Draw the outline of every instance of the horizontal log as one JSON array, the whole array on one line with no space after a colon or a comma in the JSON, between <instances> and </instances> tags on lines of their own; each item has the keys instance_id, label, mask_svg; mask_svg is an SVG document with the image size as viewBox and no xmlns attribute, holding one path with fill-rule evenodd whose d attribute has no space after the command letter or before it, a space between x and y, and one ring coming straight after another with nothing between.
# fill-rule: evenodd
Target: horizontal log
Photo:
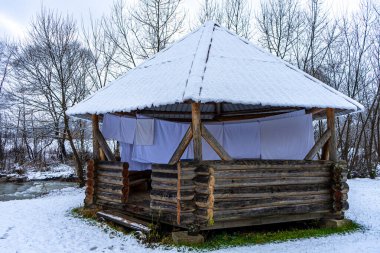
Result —
<instances>
[{"instance_id":1,"label":"horizontal log","mask_svg":"<svg viewBox=\"0 0 380 253\"><path fill-rule=\"evenodd\" d=\"M303 192L305 193L310 191L314 191L325 190L325 189L330 190L330 184L314 184L312 185L289 185L269 186L247 187L233 188L215 189L214 192L215 197L219 196L223 196L228 197L228 195L239 194L248 194L269 193L273 196L279 193L298 192ZM198 193L208 194L209 190L206 188L195 187L195 191Z\"/></svg>"},{"instance_id":2,"label":"horizontal log","mask_svg":"<svg viewBox=\"0 0 380 253\"><path fill-rule=\"evenodd\" d=\"M97 192L96 195L97 200L100 200L114 203L121 204L123 203L123 200L121 196L119 197L114 196L112 195L106 194L102 192Z\"/></svg>"},{"instance_id":3,"label":"horizontal log","mask_svg":"<svg viewBox=\"0 0 380 253\"><path fill-rule=\"evenodd\" d=\"M176 164L172 165L166 164L152 164L152 171L162 172L171 173L177 173L177 166ZM189 165L189 162L181 161L181 170L186 171L195 171L198 165L197 163L192 163L194 164Z\"/></svg>"},{"instance_id":4,"label":"horizontal log","mask_svg":"<svg viewBox=\"0 0 380 253\"><path fill-rule=\"evenodd\" d=\"M122 172L121 171L123 170L123 166L128 166L128 163L123 162L111 161L96 161L96 166L98 170L114 170Z\"/></svg>"},{"instance_id":5,"label":"horizontal log","mask_svg":"<svg viewBox=\"0 0 380 253\"><path fill-rule=\"evenodd\" d=\"M174 174L175 173L165 173L153 171L151 177L154 178L171 179L177 178L178 176L178 172ZM181 179L191 179L195 177L196 175L196 173L191 171L190 172L182 171L181 172Z\"/></svg>"},{"instance_id":6,"label":"horizontal log","mask_svg":"<svg viewBox=\"0 0 380 253\"><path fill-rule=\"evenodd\" d=\"M128 185L128 179L122 179L107 177L99 177L98 179L97 177L97 182L102 183L113 185L124 186Z\"/></svg>"},{"instance_id":7,"label":"horizontal log","mask_svg":"<svg viewBox=\"0 0 380 253\"><path fill-rule=\"evenodd\" d=\"M152 210L151 215L151 219L156 220L158 220L162 223L164 223L175 226L180 226L177 222L177 214L171 213L172 212L167 212L160 210ZM187 225L194 224L196 217L193 212L185 212L180 214L180 222L181 220L180 227L185 227L186 229Z\"/></svg>"},{"instance_id":8,"label":"horizontal log","mask_svg":"<svg viewBox=\"0 0 380 253\"><path fill-rule=\"evenodd\" d=\"M216 178L215 183L215 189L220 189L247 187L271 186L284 185L295 185L318 184L326 184L330 182L330 177L307 177L291 178L287 178L283 177L283 178L274 179L268 178L262 178L232 179L222 179ZM195 185L200 187L207 188L208 186L208 178L204 177L196 178Z\"/></svg>"},{"instance_id":9,"label":"horizontal log","mask_svg":"<svg viewBox=\"0 0 380 253\"><path fill-rule=\"evenodd\" d=\"M177 191L173 191L159 190L153 189L152 191L151 189L150 196L151 200L167 201L168 202L177 201ZM190 200L194 199L194 195L195 196L193 191L181 191L181 200Z\"/></svg>"},{"instance_id":10,"label":"horizontal log","mask_svg":"<svg viewBox=\"0 0 380 253\"><path fill-rule=\"evenodd\" d=\"M228 171L224 170L220 171L217 169L215 170L214 175L216 178L225 179L253 178L270 178L293 177L330 177L331 173L329 168L321 168L313 170L305 169L286 169L282 170L276 169L265 169L243 170L234 170ZM200 176L207 176L209 172L198 172L197 175Z\"/></svg>"},{"instance_id":11,"label":"horizontal log","mask_svg":"<svg viewBox=\"0 0 380 253\"><path fill-rule=\"evenodd\" d=\"M96 189L97 189L97 192L103 192L107 193L116 194L122 195L123 194L123 190L122 188L116 189L113 187L106 187L102 186L102 187L98 185Z\"/></svg>"},{"instance_id":12,"label":"horizontal log","mask_svg":"<svg viewBox=\"0 0 380 253\"><path fill-rule=\"evenodd\" d=\"M275 197L294 196L298 196L307 194L311 194L315 195L320 194L329 194L331 190L327 189L318 189L320 190L310 191L299 191L281 192L273 193L269 192L255 193L245 193L223 194L214 194L214 199L217 200L226 200L243 199L268 198ZM197 198L200 199L208 198L209 194L196 194Z\"/></svg>"},{"instance_id":13,"label":"horizontal log","mask_svg":"<svg viewBox=\"0 0 380 253\"><path fill-rule=\"evenodd\" d=\"M279 197L263 198L251 199L229 200L215 200L213 205L215 210L233 209L248 208L260 207L267 206L278 206L287 205L302 204L320 202L324 202L331 201L331 196L327 193L326 194L312 195L288 196ZM209 204L206 198L202 200L204 201L199 201L196 197L196 205L201 208L207 208Z\"/></svg>"},{"instance_id":14,"label":"horizontal log","mask_svg":"<svg viewBox=\"0 0 380 253\"><path fill-rule=\"evenodd\" d=\"M251 217L243 219L233 219L222 221L215 220L211 227L205 219L203 225L199 228L202 230L219 229L239 227L258 225L269 224L289 222L299 221L312 220L320 219L326 217L331 211L320 211L316 212L303 214L297 214L277 215L269 216L255 217Z\"/></svg>"},{"instance_id":15,"label":"horizontal log","mask_svg":"<svg viewBox=\"0 0 380 253\"><path fill-rule=\"evenodd\" d=\"M110 170L104 171L106 170L98 170L96 174L97 174L97 177L108 177L123 178L123 176L121 172L122 171L117 171L113 170L115 171Z\"/></svg>"},{"instance_id":16,"label":"horizontal log","mask_svg":"<svg viewBox=\"0 0 380 253\"><path fill-rule=\"evenodd\" d=\"M214 221L217 221L244 218L265 216L274 215L296 214L317 212L320 211L329 211L331 207L331 204L327 202L328 203L320 203L301 205L286 206L270 207L251 208L247 209L233 210L222 210L214 211L213 216L214 214ZM203 218L207 217L207 209L198 209L196 212L196 216L199 218Z\"/></svg>"},{"instance_id":17,"label":"horizontal log","mask_svg":"<svg viewBox=\"0 0 380 253\"><path fill-rule=\"evenodd\" d=\"M152 181L154 181L166 183L175 183L179 180L178 179L173 177L173 178L157 177L153 175L152 176ZM190 181L196 176L190 176L192 177L184 176L186 177L181 177L181 182L186 181L186 180Z\"/></svg>"},{"instance_id":18,"label":"horizontal log","mask_svg":"<svg viewBox=\"0 0 380 253\"><path fill-rule=\"evenodd\" d=\"M177 182L166 182L152 181L151 186L153 189L162 190L171 190L173 191L177 189ZM187 190L185 191L194 190L194 186L195 187L192 181L185 180L181 180L181 190ZM185 184L182 184L183 183Z\"/></svg>"},{"instance_id":19,"label":"horizontal log","mask_svg":"<svg viewBox=\"0 0 380 253\"><path fill-rule=\"evenodd\" d=\"M325 167L330 166L334 163L330 161L314 160L308 160L310 161L302 160L237 160L229 161L214 160L210 161L202 161L197 164L195 162L194 165L198 167L199 165L217 167L221 169L228 169L226 170L237 168L235 169L246 168L297 168L320 167ZM338 163L343 165L345 163Z\"/></svg>"},{"instance_id":20,"label":"horizontal log","mask_svg":"<svg viewBox=\"0 0 380 253\"><path fill-rule=\"evenodd\" d=\"M97 199L96 202L96 204L102 206L106 208L110 208L118 210L120 210L124 211L124 208L125 204L118 202L108 201L100 199Z\"/></svg>"},{"instance_id":21,"label":"horizontal log","mask_svg":"<svg viewBox=\"0 0 380 253\"><path fill-rule=\"evenodd\" d=\"M152 200L150 204L150 208L153 210L159 210L172 213L175 214L177 214L177 203L173 203L161 201ZM196 207L194 204L190 206L188 205L183 204L183 201L180 205L181 209L181 213L188 212L194 212Z\"/></svg>"}]
</instances>

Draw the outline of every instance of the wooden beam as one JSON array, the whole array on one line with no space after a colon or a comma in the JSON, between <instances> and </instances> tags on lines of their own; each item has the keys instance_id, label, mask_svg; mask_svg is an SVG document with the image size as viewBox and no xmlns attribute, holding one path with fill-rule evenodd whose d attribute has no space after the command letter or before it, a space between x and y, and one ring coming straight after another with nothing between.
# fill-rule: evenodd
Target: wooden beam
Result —
<instances>
[{"instance_id":1,"label":"wooden beam","mask_svg":"<svg viewBox=\"0 0 380 253\"><path fill-rule=\"evenodd\" d=\"M324 111L326 109L320 108L314 108L306 110L306 114L312 114L312 115L320 113Z\"/></svg>"},{"instance_id":2,"label":"wooden beam","mask_svg":"<svg viewBox=\"0 0 380 253\"><path fill-rule=\"evenodd\" d=\"M218 142L205 126L202 123L201 126L201 133L203 137L207 142L213 149L218 155L222 160L227 161L231 161L232 159L231 157L225 150Z\"/></svg>"},{"instance_id":3,"label":"wooden beam","mask_svg":"<svg viewBox=\"0 0 380 253\"><path fill-rule=\"evenodd\" d=\"M190 125L187 131L181 141L174 153L169 162L169 164L173 165L174 164L178 162L186 149L188 146L193 136L192 129Z\"/></svg>"},{"instance_id":4,"label":"wooden beam","mask_svg":"<svg viewBox=\"0 0 380 253\"><path fill-rule=\"evenodd\" d=\"M100 131L99 129L95 129L94 133L97 141L104 152L105 156L106 156L107 160L112 161L116 161L116 160L104 137Z\"/></svg>"},{"instance_id":5,"label":"wooden beam","mask_svg":"<svg viewBox=\"0 0 380 253\"><path fill-rule=\"evenodd\" d=\"M324 145L322 148L322 151L321 160L329 160L329 139Z\"/></svg>"},{"instance_id":6,"label":"wooden beam","mask_svg":"<svg viewBox=\"0 0 380 253\"><path fill-rule=\"evenodd\" d=\"M319 139L310 150L306 156L305 156L304 160L312 160L317 153L325 144L329 139L331 136L331 129L327 129L322 135Z\"/></svg>"},{"instance_id":7,"label":"wooden beam","mask_svg":"<svg viewBox=\"0 0 380 253\"><path fill-rule=\"evenodd\" d=\"M200 103L192 103L192 130L193 136L194 156L194 160L199 161L203 160L202 159L202 155L201 126L201 107Z\"/></svg>"},{"instance_id":8,"label":"wooden beam","mask_svg":"<svg viewBox=\"0 0 380 253\"><path fill-rule=\"evenodd\" d=\"M95 160L100 158L99 148L99 144L96 138L95 133L97 131L99 131L99 119L98 115L93 114L92 116L91 114L92 120L92 124L93 142L93 159L95 159Z\"/></svg>"},{"instance_id":9,"label":"wooden beam","mask_svg":"<svg viewBox=\"0 0 380 253\"><path fill-rule=\"evenodd\" d=\"M336 140L335 123L335 116L334 109L330 108L329 107L326 111L327 119L327 125L329 130L330 128L331 132L331 136L329 140L329 159L332 161L336 162L338 158L337 157L337 144Z\"/></svg>"}]
</instances>

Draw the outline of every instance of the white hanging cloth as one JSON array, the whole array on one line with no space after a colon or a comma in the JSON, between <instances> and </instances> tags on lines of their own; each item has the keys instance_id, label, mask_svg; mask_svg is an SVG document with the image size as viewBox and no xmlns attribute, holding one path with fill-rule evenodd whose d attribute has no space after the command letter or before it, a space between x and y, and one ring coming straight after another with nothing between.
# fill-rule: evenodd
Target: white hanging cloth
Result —
<instances>
[{"instance_id":1,"label":"white hanging cloth","mask_svg":"<svg viewBox=\"0 0 380 253\"><path fill-rule=\"evenodd\" d=\"M121 161L124 162L128 162L129 164L129 170L134 171L140 171L147 170L151 170L151 163L143 163L132 160L132 154L133 146L132 144L124 143L120 143L120 147Z\"/></svg>"},{"instance_id":2,"label":"white hanging cloth","mask_svg":"<svg viewBox=\"0 0 380 253\"><path fill-rule=\"evenodd\" d=\"M154 141L154 119L148 118L138 118L137 121L135 139L135 144L138 145L153 145Z\"/></svg>"},{"instance_id":3,"label":"white hanging cloth","mask_svg":"<svg viewBox=\"0 0 380 253\"><path fill-rule=\"evenodd\" d=\"M261 158L266 159L299 160L303 160L306 155L313 146L314 144L314 133L311 113L306 115L296 116L295 117L271 120L260 122Z\"/></svg>"}]
</instances>

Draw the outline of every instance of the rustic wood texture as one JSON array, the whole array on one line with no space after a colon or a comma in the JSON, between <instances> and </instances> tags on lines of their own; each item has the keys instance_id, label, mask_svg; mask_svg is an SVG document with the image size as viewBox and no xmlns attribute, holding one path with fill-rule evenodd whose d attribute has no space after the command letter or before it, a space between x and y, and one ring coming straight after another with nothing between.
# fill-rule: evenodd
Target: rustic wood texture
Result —
<instances>
[{"instance_id":1,"label":"rustic wood texture","mask_svg":"<svg viewBox=\"0 0 380 253\"><path fill-rule=\"evenodd\" d=\"M231 161L232 159L232 158L218 142L214 137L202 123L201 126L201 132L202 136L213 149L218 155L222 160L227 161Z\"/></svg>"},{"instance_id":2,"label":"rustic wood texture","mask_svg":"<svg viewBox=\"0 0 380 253\"><path fill-rule=\"evenodd\" d=\"M130 187L129 182L129 178L128 163L119 162L103 161L92 161L92 160L88 163L95 169L93 169L96 173L93 174L93 185L94 199L93 203L104 206L111 206L119 205L120 207L128 201L129 191Z\"/></svg>"},{"instance_id":3,"label":"rustic wood texture","mask_svg":"<svg viewBox=\"0 0 380 253\"><path fill-rule=\"evenodd\" d=\"M112 152L107 143L103 135L100 131L99 129L95 129L94 132L95 138L104 152L104 153L106 157L109 161L116 161L115 157Z\"/></svg>"},{"instance_id":4,"label":"rustic wood texture","mask_svg":"<svg viewBox=\"0 0 380 253\"><path fill-rule=\"evenodd\" d=\"M202 142L201 137L202 139L201 132L201 114L200 103L193 103L191 104L192 108L192 125L191 123L192 129L193 138L194 154L194 160L199 161L203 160L202 159Z\"/></svg>"},{"instance_id":5,"label":"rustic wood texture","mask_svg":"<svg viewBox=\"0 0 380 253\"><path fill-rule=\"evenodd\" d=\"M92 118L92 126L93 144L93 159L100 159L99 146L99 144L96 137L96 132L99 131L99 119L98 115L95 115L95 114L91 116Z\"/></svg>"},{"instance_id":6,"label":"rustic wood texture","mask_svg":"<svg viewBox=\"0 0 380 253\"><path fill-rule=\"evenodd\" d=\"M279 161L249 160L238 160L236 161L204 161L200 162L188 161L181 161L180 168L174 165L163 165L153 164L152 169L152 190L150 194L152 215L159 218L161 222L172 224L184 227L195 224L199 225L201 230L228 227L235 227L234 223L243 226L251 224L265 224L324 217L333 213L333 207L337 210L346 208L347 195L345 184L337 185L338 189L334 191L332 187L332 161ZM343 175L340 180L347 180Z\"/></svg>"},{"instance_id":7,"label":"rustic wood texture","mask_svg":"<svg viewBox=\"0 0 380 253\"><path fill-rule=\"evenodd\" d=\"M332 182L331 191L333 201L332 202L332 207L334 218L339 219L344 219L344 213L349 207L347 200L348 196L349 187L347 183L346 184L347 178L347 165L342 162L338 162L340 163L335 163L331 165Z\"/></svg>"},{"instance_id":8,"label":"rustic wood texture","mask_svg":"<svg viewBox=\"0 0 380 253\"><path fill-rule=\"evenodd\" d=\"M307 160L312 160L318 152L327 142L331 136L331 129L327 129L322 135L319 139L310 150L307 155L306 155L304 159Z\"/></svg>"},{"instance_id":9,"label":"rustic wood texture","mask_svg":"<svg viewBox=\"0 0 380 253\"><path fill-rule=\"evenodd\" d=\"M84 202L86 206L90 206L94 204L95 202L95 197L94 199L95 193L95 173L94 160L89 160L87 163L87 182L85 194L86 194Z\"/></svg>"},{"instance_id":10,"label":"rustic wood texture","mask_svg":"<svg viewBox=\"0 0 380 253\"><path fill-rule=\"evenodd\" d=\"M179 145L175 151L169 162L170 165L176 164L180 159L184 152L188 146L190 142L193 137L192 129L190 125L187 131L184 136Z\"/></svg>"},{"instance_id":11,"label":"rustic wood texture","mask_svg":"<svg viewBox=\"0 0 380 253\"><path fill-rule=\"evenodd\" d=\"M327 119L327 125L329 130L331 130L331 137L330 137L328 142L329 146L329 159L332 161L337 162L337 143L336 139L335 120L335 114L334 109L330 108L329 107L326 111Z\"/></svg>"},{"instance_id":12,"label":"rustic wood texture","mask_svg":"<svg viewBox=\"0 0 380 253\"><path fill-rule=\"evenodd\" d=\"M179 161L177 164L177 208L176 206L177 212L177 224L180 224L181 210L181 165Z\"/></svg>"}]
</instances>

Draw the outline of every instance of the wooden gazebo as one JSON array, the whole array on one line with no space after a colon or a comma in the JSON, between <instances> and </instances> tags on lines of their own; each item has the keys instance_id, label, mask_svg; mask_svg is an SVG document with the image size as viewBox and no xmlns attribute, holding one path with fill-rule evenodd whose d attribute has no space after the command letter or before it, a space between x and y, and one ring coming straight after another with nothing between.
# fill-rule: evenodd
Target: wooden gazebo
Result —
<instances>
[{"instance_id":1,"label":"wooden gazebo","mask_svg":"<svg viewBox=\"0 0 380 253\"><path fill-rule=\"evenodd\" d=\"M93 118L93 159L88 164L88 180L85 205L98 205L109 211L148 221L160 222L187 229L198 229L203 230L324 218L343 219L347 204L346 165L344 161L338 161L334 120L336 116L363 110L362 105L314 78L212 22L206 22L203 26L154 56L109 85L67 111L70 116ZM327 129L310 150L306 150L304 160L234 159L203 124L207 123L250 120L297 111L304 110L315 119L327 119ZM128 163L118 162L108 145L99 128L99 121L105 113L131 117L140 116L176 122L187 122L189 127L167 164L152 164L152 171L134 171ZM221 159L204 161L202 157L202 137L207 142ZM193 146L193 160L180 160L190 142Z\"/></svg>"}]
</instances>

